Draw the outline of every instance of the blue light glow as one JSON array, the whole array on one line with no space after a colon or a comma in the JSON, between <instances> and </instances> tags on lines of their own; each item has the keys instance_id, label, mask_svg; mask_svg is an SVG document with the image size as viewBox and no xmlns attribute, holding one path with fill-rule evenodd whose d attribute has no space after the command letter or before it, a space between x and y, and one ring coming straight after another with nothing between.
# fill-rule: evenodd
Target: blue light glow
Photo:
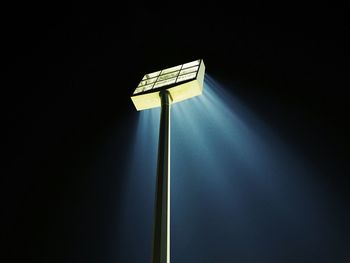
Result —
<instances>
[{"instance_id":1,"label":"blue light glow","mask_svg":"<svg viewBox=\"0 0 350 263\"><path fill-rule=\"evenodd\" d=\"M214 80L210 76L206 76L203 95L172 105L171 136L171 261L184 263L191 262L211 263L216 262L330 262L337 250L332 243L337 237L337 231L332 214L331 202L326 198L327 194L314 179L317 175L297 158L297 153L276 134L262 121ZM119 237L121 246L125 247L125 251L119 255L120 262L150 262L153 211L160 109L152 109L139 112L138 128L132 142L134 146L123 194L123 208Z\"/></svg>"}]
</instances>

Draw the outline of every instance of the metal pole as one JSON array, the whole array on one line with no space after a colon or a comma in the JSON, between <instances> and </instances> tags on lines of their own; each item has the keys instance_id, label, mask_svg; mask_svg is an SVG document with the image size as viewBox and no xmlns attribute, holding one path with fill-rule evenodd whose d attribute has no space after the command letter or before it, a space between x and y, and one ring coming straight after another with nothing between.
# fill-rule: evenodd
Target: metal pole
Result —
<instances>
[{"instance_id":1,"label":"metal pole","mask_svg":"<svg viewBox=\"0 0 350 263\"><path fill-rule=\"evenodd\" d=\"M161 104L160 126L159 135L158 155L157 174L155 208L154 230L152 263L170 263L170 105L171 103L168 91L164 90L160 92Z\"/></svg>"}]
</instances>

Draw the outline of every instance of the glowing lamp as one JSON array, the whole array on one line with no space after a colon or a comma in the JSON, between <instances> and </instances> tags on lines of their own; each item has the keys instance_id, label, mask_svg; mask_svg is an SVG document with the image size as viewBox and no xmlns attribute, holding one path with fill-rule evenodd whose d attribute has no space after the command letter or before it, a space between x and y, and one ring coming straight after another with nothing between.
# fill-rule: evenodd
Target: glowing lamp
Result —
<instances>
[{"instance_id":1,"label":"glowing lamp","mask_svg":"<svg viewBox=\"0 0 350 263\"><path fill-rule=\"evenodd\" d=\"M203 60L200 59L187 63L158 71L144 75L144 76L135 90L132 95L131 98L135 106L138 111L162 106L161 105L161 99L159 93L163 90L167 90L169 94L172 104L200 95L202 93L204 77L205 67Z\"/></svg>"}]
</instances>

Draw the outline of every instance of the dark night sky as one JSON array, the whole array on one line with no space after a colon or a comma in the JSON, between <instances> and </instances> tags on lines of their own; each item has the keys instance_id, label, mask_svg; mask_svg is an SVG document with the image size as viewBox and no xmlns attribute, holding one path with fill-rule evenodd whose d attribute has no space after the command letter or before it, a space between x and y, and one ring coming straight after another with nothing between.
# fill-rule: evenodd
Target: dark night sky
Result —
<instances>
[{"instance_id":1,"label":"dark night sky","mask_svg":"<svg viewBox=\"0 0 350 263\"><path fill-rule=\"evenodd\" d=\"M153 5L135 10L131 7L80 5L61 6L28 3L23 6L7 6L2 17L2 48L5 77L1 84L7 120L4 126L7 132L4 148L7 160L2 172L2 237L7 244L2 256L36 262L69 262L68 258L75 262L108 262L104 246L110 236L108 226L118 221L118 213L112 212L119 203L115 198L122 184L129 142L129 133L133 128L135 111L129 96L144 73L200 58L204 59L208 74L226 85L255 112L292 143L304 149L302 158L328 172L320 180L326 182L337 197L350 205L349 148L348 123L349 105L347 93L349 86L347 65L349 60L346 38L349 32L346 16L349 6L334 6L325 3L309 4L265 4L255 2L243 5L235 4L217 7L205 3L200 9L171 12L165 6L159 14ZM117 149L111 149L109 154L99 152L100 144L117 136ZM96 171L95 160L105 163L105 169ZM110 168L117 165L119 174ZM350 208L343 212L349 218ZM346 239L347 245L350 250L350 239ZM87 239L84 233L88 230L90 234ZM349 224L344 231L350 232ZM85 207L87 199L90 207ZM85 218L84 224L79 223Z\"/></svg>"}]
</instances>

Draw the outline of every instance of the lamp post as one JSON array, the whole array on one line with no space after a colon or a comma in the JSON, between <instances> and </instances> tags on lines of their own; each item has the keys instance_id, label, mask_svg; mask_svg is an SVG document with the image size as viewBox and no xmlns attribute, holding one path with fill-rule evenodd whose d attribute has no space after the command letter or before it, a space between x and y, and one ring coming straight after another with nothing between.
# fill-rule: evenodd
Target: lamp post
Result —
<instances>
[{"instance_id":1,"label":"lamp post","mask_svg":"<svg viewBox=\"0 0 350 263\"><path fill-rule=\"evenodd\" d=\"M204 78L205 68L203 60L197 60L180 65L144 75L144 76L132 95L131 98L135 106L138 111L157 107L161 107L160 126L159 135L157 169L154 221L153 244L152 263L170 263L170 121L171 113L170 115L171 104L179 102L202 94Z\"/></svg>"}]
</instances>

